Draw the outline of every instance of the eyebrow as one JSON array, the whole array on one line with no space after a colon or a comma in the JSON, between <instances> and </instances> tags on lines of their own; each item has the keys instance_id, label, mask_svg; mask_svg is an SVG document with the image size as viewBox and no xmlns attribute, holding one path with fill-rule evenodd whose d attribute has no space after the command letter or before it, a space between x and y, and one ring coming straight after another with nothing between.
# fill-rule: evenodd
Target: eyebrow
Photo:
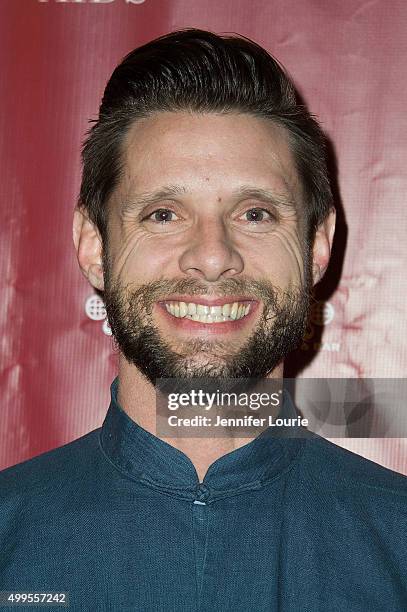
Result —
<instances>
[{"instance_id":1,"label":"eyebrow","mask_svg":"<svg viewBox=\"0 0 407 612\"><path fill-rule=\"evenodd\" d=\"M153 204L166 199L170 199L188 193L187 189L183 186L177 185L168 185L156 191L137 194L122 203L121 210L121 215L130 212L138 212L148 205ZM272 204L278 208L287 209L291 210L296 208L295 202L291 196L285 193L278 193L271 190L248 185L243 185L231 193L232 198L237 199L251 198Z\"/></svg>"}]
</instances>

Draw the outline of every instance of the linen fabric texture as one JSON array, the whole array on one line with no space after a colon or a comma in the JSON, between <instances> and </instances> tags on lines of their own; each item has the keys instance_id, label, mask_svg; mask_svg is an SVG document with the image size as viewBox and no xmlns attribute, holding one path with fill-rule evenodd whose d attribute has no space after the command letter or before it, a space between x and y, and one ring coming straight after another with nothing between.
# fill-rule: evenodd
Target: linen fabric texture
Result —
<instances>
[{"instance_id":1,"label":"linen fabric texture","mask_svg":"<svg viewBox=\"0 0 407 612\"><path fill-rule=\"evenodd\" d=\"M118 378L111 384L111 402L102 426L70 443L0 472L0 591L35 592L67 592L71 611L209 612L326 612L407 611L407 478L333 444L318 435L298 429L297 435L269 435L269 430L211 464L201 484L193 464L185 454L139 426L117 403ZM30 605L31 609L44 610L41 606Z\"/></svg>"}]
</instances>

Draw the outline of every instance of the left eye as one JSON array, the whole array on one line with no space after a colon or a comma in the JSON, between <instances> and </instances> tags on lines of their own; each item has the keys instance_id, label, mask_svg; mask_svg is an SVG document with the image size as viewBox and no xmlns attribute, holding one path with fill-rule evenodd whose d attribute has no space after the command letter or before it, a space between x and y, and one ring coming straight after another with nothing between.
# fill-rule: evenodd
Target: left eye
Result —
<instances>
[{"instance_id":1,"label":"left eye","mask_svg":"<svg viewBox=\"0 0 407 612\"><path fill-rule=\"evenodd\" d=\"M149 220L159 223L164 224L174 220L176 216L174 212L168 209L158 209L152 213L146 218Z\"/></svg>"},{"instance_id":2,"label":"left eye","mask_svg":"<svg viewBox=\"0 0 407 612\"><path fill-rule=\"evenodd\" d=\"M269 221L273 219L273 217L270 212L264 209L260 208L252 208L244 213L245 220L253 223L257 223L263 221Z\"/></svg>"}]
</instances>

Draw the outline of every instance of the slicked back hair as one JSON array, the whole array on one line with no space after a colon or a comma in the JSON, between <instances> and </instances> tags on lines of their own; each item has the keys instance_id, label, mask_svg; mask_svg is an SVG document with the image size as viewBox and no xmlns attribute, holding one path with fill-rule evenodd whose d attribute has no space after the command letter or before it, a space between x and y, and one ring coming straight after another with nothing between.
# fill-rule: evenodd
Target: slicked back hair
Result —
<instances>
[{"instance_id":1,"label":"slicked back hair","mask_svg":"<svg viewBox=\"0 0 407 612\"><path fill-rule=\"evenodd\" d=\"M280 64L264 49L249 39L239 36L220 36L210 32L196 29L186 29L162 36L130 52L116 68L106 86L99 112L99 117L90 130L82 151L83 171L79 202L99 230L105 247L108 241L107 229L108 201L120 181L122 168L122 144L125 136L134 122L155 112L242 113L269 119L286 130L304 195L305 243L310 246L318 226L326 217L333 205L326 161L325 137L317 121L299 101L293 84Z\"/></svg>"}]
</instances>

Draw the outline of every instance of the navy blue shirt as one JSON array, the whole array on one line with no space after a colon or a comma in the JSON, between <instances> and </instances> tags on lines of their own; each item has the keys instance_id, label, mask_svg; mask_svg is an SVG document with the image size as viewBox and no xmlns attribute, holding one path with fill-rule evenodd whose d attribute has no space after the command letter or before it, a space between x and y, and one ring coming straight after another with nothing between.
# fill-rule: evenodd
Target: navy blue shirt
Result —
<instances>
[{"instance_id":1,"label":"navy blue shirt","mask_svg":"<svg viewBox=\"0 0 407 612\"><path fill-rule=\"evenodd\" d=\"M102 427L68 444L0 472L0 591L36 592L68 592L71 611L198 612L267 612L394 612L407 610L407 478L339 447L314 434L292 437L262 435L213 462L200 484L194 465L185 454L138 426L117 403L117 378L111 386L112 400Z\"/></svg>"}]
</instances>

